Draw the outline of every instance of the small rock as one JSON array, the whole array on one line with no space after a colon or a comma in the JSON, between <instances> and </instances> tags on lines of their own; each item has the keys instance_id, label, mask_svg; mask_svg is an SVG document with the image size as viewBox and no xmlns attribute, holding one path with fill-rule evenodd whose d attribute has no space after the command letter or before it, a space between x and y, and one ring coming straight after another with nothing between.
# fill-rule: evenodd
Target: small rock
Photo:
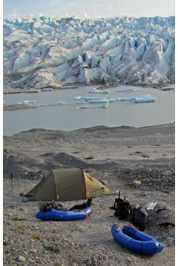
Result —
<instances>
[{"instance_id":1,"label":"small rock","mask_svg":"<svg viewBox=\"0 0 178 266\"><path fill-rule=\"evenodd\" d=\"M119 195L120 190L116 190L114 193L115 195Z\"/></svg>"},{"instance_id":2,"label":"small rock","mask_svg":"<svg viewBox=\"0 0 178 266\"><path fill-rule=\"evenodd\" d=\"M147 194L145 191L142 191L140 194L140 196L144 197L148 195Z\"/></svg>"},{"instance_id":3,"label":"small rock","mask_svg":"<svg viewBox=\"0 0 178 266\"><path fill-rule=\"evenodd\" d=\"M138 181L136 180L131 183L136 187L140 186L141 185L141 181Z\"/></svg>"},{"instance_id":4,"label":"small rock","mask_svg":"<svg viewBox=\"0 0 178 266\"><path fill-rule=\"evenodd\" d=\"M108 180L102 180L101 183L105 185L108 184Z\"/></svg>"},{"instance_id":5,"label":"small rock","mask_svg":"<svg viewBox=\"0 0 178 266\"><path fill-rule=\"evenodd\" d=\"M17 257L17 261L22 262L26 261L26 258L20 255Z\"/></svg>"},{"instance_id":6,"label":"small rock","mask_svg":"<svg viewBox=\"0 0 178 266\"><path fill-rule=\"evenodd\" d=\"M31 253L35 253L33 254L37 253L37 250L35 249L30 249L29 252Z\"/></svg>"}]
</instances>

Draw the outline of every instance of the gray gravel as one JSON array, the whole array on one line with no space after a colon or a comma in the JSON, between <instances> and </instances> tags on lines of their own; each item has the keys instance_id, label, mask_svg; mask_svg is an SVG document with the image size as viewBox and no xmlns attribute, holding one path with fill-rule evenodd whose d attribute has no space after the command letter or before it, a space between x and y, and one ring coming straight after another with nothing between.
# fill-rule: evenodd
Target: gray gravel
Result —
<instances>
[{"instance_id":1,"label":"gray gravel","mask_svg":"<svg viewBox=\"0 0 178 266\"><path fill-rule=\"evenodd\" d=\"M175 221L175 143L175 127L167 125L137 129L128 127L114 128L98 127L70 132L54 131L39 129L20 133L11 137L4 137L4 144L3 207L3 265L24 265L48 265L83 266L87 265L116 266L128 266L132 265L143 266L157 265L173 266L175 262L175 227L166 229L159 225L162 221ZM50 169L59 167L67 168L78 167L84 169L99 180L106 183L112 192L121 190L121 196L126 196L131 204L144 206L149 202L158 202L155 210L149 213L145 232L159 239L164 247L162 252L153 256L146 256L133 253L119 246L113 239L111 233L112 225L126 223L114 216L114 211L109 207L113 206L116 195L111 195L104 197L94 198L92 208L93 212L92 217L85 221L63 222L39 221L35 216L39 209L40 202L28 202L25 198L20 196L21 193L26 193L38 183ZM67 208L83 201L62 202ZM11 171L13 175L13 182L11 182L10 175ZM135 185L134 181L139 181L139 185ZM27 176L23 173L27 171ZM162 209L159 213L157 209Z\"/></svg>"}]
</instances>

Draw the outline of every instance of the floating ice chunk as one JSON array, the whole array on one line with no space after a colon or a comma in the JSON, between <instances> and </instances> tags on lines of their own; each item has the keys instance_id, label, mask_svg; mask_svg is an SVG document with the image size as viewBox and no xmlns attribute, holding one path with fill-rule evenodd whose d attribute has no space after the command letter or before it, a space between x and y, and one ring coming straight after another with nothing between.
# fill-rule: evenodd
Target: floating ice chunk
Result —
<instances>
[{"instance_id":1,"label":"floating ice chunk","mask_svg":"<svg viewBox=\"0 0 178 266\"><path fill-rule=\"evenodd\" d=\"M102 94L109 94L109 91L108 90L104 90L99 92Z\"/></svg>"},{"instance_id":2,"label":"floating ice chunk","mask_svg":"<svg viewBox=\"0 0 178 266\"><path fill-rule=\"evenodd\" d=\"M94 97L82 97L82 101L83 100L87 102L94 100L100 100L100 98Z\"/></svg>"},{"instance_id":3,"label":"floating ice chunk","mask_svg":"<svg viewBox=\"0 0 178 266\"><path fill-rule=\"evenodd\" d=\"M36 100L25 100L21 102L24 104L28 104L32 103L32 104L36 103Z\"/></svg>"},{"instance_id":4,"label":"floating ice chunk","mask_svg":"<svg viewBox=\"0 0 178 266\"><path fill-rule=\"evenodd\" d=\"M98 93L100 91L98 89L94 88L91 89L87 92L90 93Z\"/></svg>"},{"instance_id":5,"label":"floating ice chunk","mask_svg":"<svg viewBox=\"0 0 178 266\"><path fill-rule=\"evenodd\" d=\"M12 104L18 104L16 105L21 104L22 104L22 102L15 102Z\"/></svg>"},{"instance_id":6,"label":"floating ice chunk","mask_svg":"<svg viewBox=\"0 0 178 266\"><path fill-rule=\"evenodd\" d=\"M95 104L106 103L110 102L106 99L92 99L94 100L89 100L88 103L91 104Z\"/></svg>"},{"instance_id":7,"label":"floating ice chunk","mask_svg":"<svg viewBox=\"0 0 178 266\"><path fill-rule=\"evenodd\" d=\"M98 108L106 108L110 105L108 104L103 104L103 105Z\"/></svg>"},{"instance_id":8,"label":"floating ice chunk","mask_svg":"<svg viewBox=\"0 0 178 266\"><path fill-rule=\"evenodd\" d=\"M172 120L168 123L171 124L175 124L175 120Z\"/></svg>"},{"instance_id":9,"label":"floating ice chunk","mask_svg":"<svg viewBox=\"0 0 178 266\"><path fill-rule=\"evenodd\" d=\"M85 109L98 108L107 108L108 106L108 104L104 104L100 106L84 106L76 107L76 109Z\"/></svg>"},{"instance_id":10,"label":"floating ice chunk","mask_svg":"<svg viewBox=\"0 0 178 266\"><path fill-rule=\"evenodd\" d=\"M120 101L135 101L135 97L123 97L125 98L121 98Z\"/></svg>"},{"instance_id":11,"label":"floating ice chunk","mask_svg":"<svg viewBox=\"0 0 178 266\"><path fill-rule=\"evenodd\" d=\"M105 91L103 90L99 90L95 88L93 88L89 90L88 93L94 93L107 94L110 92L106 90Z\"/></svg>"},{"instance_id":12,"label":"floating ice chunk","mask_svg":"<svg viewBox=\"0 0 178 266\"><path fill-rule=\"evenodd\" d=\"M76 109L88 109L92 107L90 106L79 106L81 107L76 107Z\"/></svg>"},{"instance_id":13,"label":"floating ice chunk","mask_svg":"<svg viewBox=\"0 0 178 266\"><path fill-rule=\"evenodd\" d=\"M40 106L50 106L47 104L37 104Z\"/></svg>"},{"instance_id":14,"label":"floating ice chunk","mask_svg":"<svg viewBox=\"0 0 178 266\"><path fill-rule=\"evenodd\" d=\"M63 106L61 105L65 105L65 102L61 101L58 101L58 105Z\"/></svg>"},{"instance_id":15,"label":"floating ice chunk","mask_svg":"<svg viewBox=\"0 0 178 266\"><path fill-rule=\"evenodd\" d=\"M120 88L122 89L118 89L114 92L132 92L137 90L134 88Z\"/></svg>"},{"instance_id":16,"label":"floating ice chunk","mask_svg":"<svg viewBox=\"0 0 178 266\"><path fill-rule=\"evenodd\" d=\"M135 101L142 102L144 100L145 103L147 98L148 99L150 99L147 101L152 101L150 100L154 98L149 94L144 94L146 95L141 95L130 97L126 97L120 98L120 101Z\"/></svg>"},{"instance_id":17,"label":"floating ice chunk","mask_svg":"<svg viewBox=\"0 0 178 266\"><path fill-rule=\"evenodd\" d=\"M78 104L86 104L88 102L86 101L82 99L83 100L81 100L75 103Z\"/></svg>"},{"instance_id":18,"label":"floating ice chunk","mask_svg":"<svg viewBox=\"0 0 178 266\"><path fill-rule=\"evenodd\" d=\"M134 97L136 98L147 98L152 96L149 94L144 94L146 95L140 95Z\"/></svg>"},{"instance_id":19,"label":"floating ice chunk","mask_svg":"<svg viewBox=\"0 0 178 266\"><path fill-rule=\"evenodd\" d=\"M109 101L109 103L115 102L120 100L120 98L111 98L107 101Z\"/></svg>"},{"instance_id":20,"label":"floating ice chunk","mask_svg":"<svg viewBox=\"0 0 178 266\"><path fill-rule=\"evenodd\" d=\"M80 96L75 96L73 99L75 100L89 102L87 101L94 100L98 100L101 98L93 97L86 97L82 96L84 97Z\"/></svg>"},{"instance_id":21,"label":"floating ice chunk","mask_svg":"<svg viewBox=\"0 0 178 266\"><path fill-rule=\"evenodd\" d=\"M156 98L149 96L151 97L136 97L135 99L135 103L142 103L155 102L156 100Z\"/></svg>"},{"instance_id":22,"label":"floating ice chunk","mask_svg":"<svg viewBox=\"0 0 178 266\"><path fill-rule=\"evenodd\" d=\"M80 96L76 96L72 98L75 100L79 100L79 101L83 98Z\"/></svg>"},{"instance_id":23,"label":"floating ice chunk","mask_svg":"<svg viewBox=\"0 0 178 266\"><path fill-rule=\"evenodd\" d=\"M58 103L52 104L39 104L42 106L60 106L69 105L72 103L61 101L56 102Z\"/></svg>"},{"instance_id":24,"label":"floating ice chunk","mask_svg":"<svg viewBox=\"0 0 178 266\"><path fill-rule=\"evenodd\" d=\"M70 105L70 103L69 102L59 101L58 101L57 105L61 106L64 105Z\"/></svg>"}]
</instances>

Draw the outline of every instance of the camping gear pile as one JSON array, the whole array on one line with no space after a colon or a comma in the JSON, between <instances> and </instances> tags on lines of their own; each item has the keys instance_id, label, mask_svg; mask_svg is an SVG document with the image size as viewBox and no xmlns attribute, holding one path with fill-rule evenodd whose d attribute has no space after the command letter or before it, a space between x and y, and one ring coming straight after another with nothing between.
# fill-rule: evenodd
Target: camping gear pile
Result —
<instances>
[{"instance_id":1,"label":"camping gear pile","mask_svg":"<svg viewBox=\"0 0 178 266\"><path fill-rule=\"evenodd\" d=\"M25 195L30 200L40 200L44 201L40 207L40 211L36 214L36 218L44 220L67 221L71 221L83 219L87 219L92 213L91 207L92 203L92 197L104 196L111 194L110 190L102 183L95 178L90 176L88 173L77 168L73 168L71 169L60 169L50 170L45 178L44 178L31 190ZM160 242L154 238L141 232L145 230L148 214L148 210L146 207L132 206L126 198L122 199L119 192L119 196L115 199L114 206L109 208L114 209L114 216L119 217L120 220L125 220L130 221L130 224L114 225L111 230L114 239L118 243L132 251L147 254L152 254L160 252L163 248ZM88 199L87 201L69 208L64 207L59 201L79 200L80 199ZM149 206L150 208L154 208L154 206Z\"/></svg>"},{"instance_id":2,"label":"camping gear pile","mask_svg":"<svg viewBox=\"0 0 178 266\"><path fill-rule=\"evenodd\" d=\"M148 212L146 207L137 207L131 206L128 200L126 200L126 196L123 200L120 196L120 191L118 196L119 197L115 199L114 206L110 208L115 210L114 215L119 217L120 220L126 220L132 222L132 224L138 228L140 229L138 230L144 231L145 229L147 219L148 215Z\"/></svg>"},{"instance_id":3,"label":"camping gear pile","mask_svg":"<svg viewBox=\"0 0 178 266\"><path fill-rule=\"evenodd\" d=\"M58 202L56 202L53 200L50 202L46 202L42 203L40 207L40 211L47 212L52 210L50 209L53 209L61 211L80 211L86 208L91 206L92 204L92 198L88 198L87 202L85 204L85 202L81 204L75 205L69 209L64 207L63 206L63 205Z\"/></svg>"}]
</instances>

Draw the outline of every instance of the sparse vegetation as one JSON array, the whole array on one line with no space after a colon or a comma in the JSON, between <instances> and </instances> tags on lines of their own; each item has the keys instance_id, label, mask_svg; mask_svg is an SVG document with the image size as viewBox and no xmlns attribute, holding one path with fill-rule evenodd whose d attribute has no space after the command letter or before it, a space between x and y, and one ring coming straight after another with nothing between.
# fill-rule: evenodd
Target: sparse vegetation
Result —
<instances>
[{"instance_id":1,"label":"sparse vegetation","mask_svg":"<svg viewBox=\"0 0 178 266\"><path fill-rule=\"evenodd\" d=\"M44 248L45 250L50 251L54 253L59 254L60 252L58 248L55 248L51 246L44 246Z\"/></svg>"},{"instance_id":2,"label":"sparse vegetation","mask_svg":"<svg viewBox=\"0 0 178 266\"><path fill-rule=\"evenodd\" d=\"M34 232L32 232L31 235L32 238L36 240L40 240L40 235Z\"/></svg>"}]
</instances>

